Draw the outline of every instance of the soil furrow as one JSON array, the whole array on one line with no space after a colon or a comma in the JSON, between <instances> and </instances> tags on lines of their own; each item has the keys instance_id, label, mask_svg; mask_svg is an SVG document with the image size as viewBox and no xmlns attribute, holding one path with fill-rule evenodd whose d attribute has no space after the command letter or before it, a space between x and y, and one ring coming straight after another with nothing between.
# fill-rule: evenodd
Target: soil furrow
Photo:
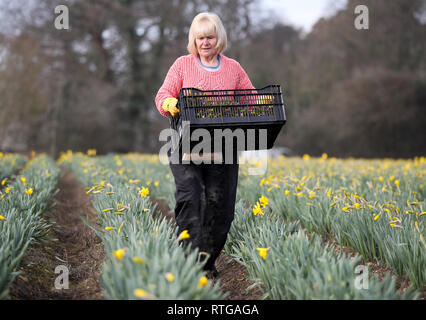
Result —
<instances>
[{"instance_id":1,"label":"soil furrow","mask_svg":"<svg viewBox=\"0 0 426 320\"><path fill-rule=\"evenodd\" d=\"M49 237L57 240L44 243L31 245L27 250L21 263L20 274L15 280L10 289L10 299L32 299L43 300L47 299L68 300L73 299L84 300L88 299L93 300L103 299L100 282L101 270L105 254L103 243L96 235L80 218L84 218L92 224L96 225L96 212L92 205L90 198L86 195L85 190L73 173L62 168L62 176L57 186L60 190L53 200L56 204L53 209L43 214L48 220L54 223L49 233ZM66 273L62 270L54 270L59 266L65 266L69 271L68 288L57 289L61 285L65 285Z\"/></svg>"}]
</instances>

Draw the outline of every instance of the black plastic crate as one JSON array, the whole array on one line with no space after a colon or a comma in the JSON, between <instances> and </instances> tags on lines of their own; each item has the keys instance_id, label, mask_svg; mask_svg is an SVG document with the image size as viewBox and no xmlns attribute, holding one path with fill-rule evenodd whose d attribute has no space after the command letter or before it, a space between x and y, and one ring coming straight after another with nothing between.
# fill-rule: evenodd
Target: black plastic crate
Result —
<instances>
[{"instance_id":1,"label":"black plastic crate","mask_svg":"<svg viewBox=\"0 0 426 320\"><path fill-rule=\"evenodd\" d=\"M182 136L191 137L194 130L201 128L208 130L213 137L214 129L229 129L233 131L241 128L246 136L245 141L243 146L237 145L235 140L233 146L234 150L244 151L245 150L260 150L265 149L259 142L259 129L266 129L266 150L272 148L277 136L286 121L283 99L280 85L271 85L260 89L232 90L212 90L204 91L194 88L182 88L179 93L178 103L177 107L181 110L176 117L170 117L170 122L171 128L178 131L179 137L172 137L172 151L174 152L182 147ZM182 121L189 121L190 125L188 129L182 126ZM200 142L191 142L191 151L193 146ZM213 140L211 151L218 151L213 149Z\"/></svg>"}]
</instances>

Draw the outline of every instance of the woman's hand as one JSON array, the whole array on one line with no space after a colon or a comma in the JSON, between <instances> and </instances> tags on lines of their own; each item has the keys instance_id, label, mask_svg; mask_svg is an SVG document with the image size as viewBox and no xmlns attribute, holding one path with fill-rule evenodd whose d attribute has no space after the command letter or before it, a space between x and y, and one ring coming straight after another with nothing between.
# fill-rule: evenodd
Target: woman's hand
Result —
<instances>
[{"instance_id":1,"label":"woman's hand","mask_svg":"<svg viewBox=\"0 0 426 320\"><path fill-rule=\"evenodd\" d=\"M178 99L172 97L164 100L162 107L165 112L169 112L173 117L179 114L179 110L176 106L178 101Z\"/></svg>"}]
</instances>

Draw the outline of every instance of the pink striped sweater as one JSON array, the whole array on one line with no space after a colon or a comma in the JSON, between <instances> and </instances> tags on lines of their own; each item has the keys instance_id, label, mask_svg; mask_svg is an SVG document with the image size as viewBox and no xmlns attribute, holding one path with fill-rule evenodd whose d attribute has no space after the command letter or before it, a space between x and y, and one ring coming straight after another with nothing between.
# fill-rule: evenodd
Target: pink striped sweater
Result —
<instances>
[{"instance_id":1,"label":"pink striped sweater","mask_svg":"<svg viewBox=\"0 0 426 320\"><path fill-rule=\"evenodd\" d=\"M201 66L195 54L188 54L177 59L170 68L163 83L156 96L155 103L158 110L163 116L167 117L171 115L162 109L162 105L165 99L171 97L177 98L181 88L189 87L198 88L201 90L211 90L254 89L254 88L247 74L237 61L220 54L221 62L219 69L215 71L208 71Z\"/></svg>"}]
</instances>

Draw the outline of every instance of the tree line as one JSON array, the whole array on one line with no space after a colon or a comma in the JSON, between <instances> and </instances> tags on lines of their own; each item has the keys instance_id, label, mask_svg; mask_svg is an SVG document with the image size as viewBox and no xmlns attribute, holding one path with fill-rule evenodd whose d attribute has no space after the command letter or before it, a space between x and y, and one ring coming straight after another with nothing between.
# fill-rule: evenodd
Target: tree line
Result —
<instances>
[{"instance_id":1,"label":"tree line","mask_svg":"<svg viewBox=\"0 0 426 320\"><path fill-rule=\"evenodd\" d=\"M425 20L426 0L403 1L369 0L362 3L369 8L369 30L357 30L354 26L356 0L349 0L346 6L331 17L320 19L308 34L270 17L258 18L263 3L255 0L155 0L78 0L72 1L44 0L27 7L0 2L0 112L0 149L14 151L34 150L47 152L55 156L61 151L97 149L98 153L117 152L148 152L157 153L163 142L158 141L160 131L169 126L168 120L159 114L154 104L155 95L172 63L177 57L186 54L187 36L193 16L202 11L212 11L220 16L228 33L229 45L224 54L237 60L245 68L255 87L263 87L269 84L279 84L283 87L287 121L275 145L288 147L296 154L329 155L343 157L411 157L424 154L426 143L424 137L426 97ZM54 29L54 8L61 4L68 5L70 14L70 30Z\"/></svg>"}]
</instances>

